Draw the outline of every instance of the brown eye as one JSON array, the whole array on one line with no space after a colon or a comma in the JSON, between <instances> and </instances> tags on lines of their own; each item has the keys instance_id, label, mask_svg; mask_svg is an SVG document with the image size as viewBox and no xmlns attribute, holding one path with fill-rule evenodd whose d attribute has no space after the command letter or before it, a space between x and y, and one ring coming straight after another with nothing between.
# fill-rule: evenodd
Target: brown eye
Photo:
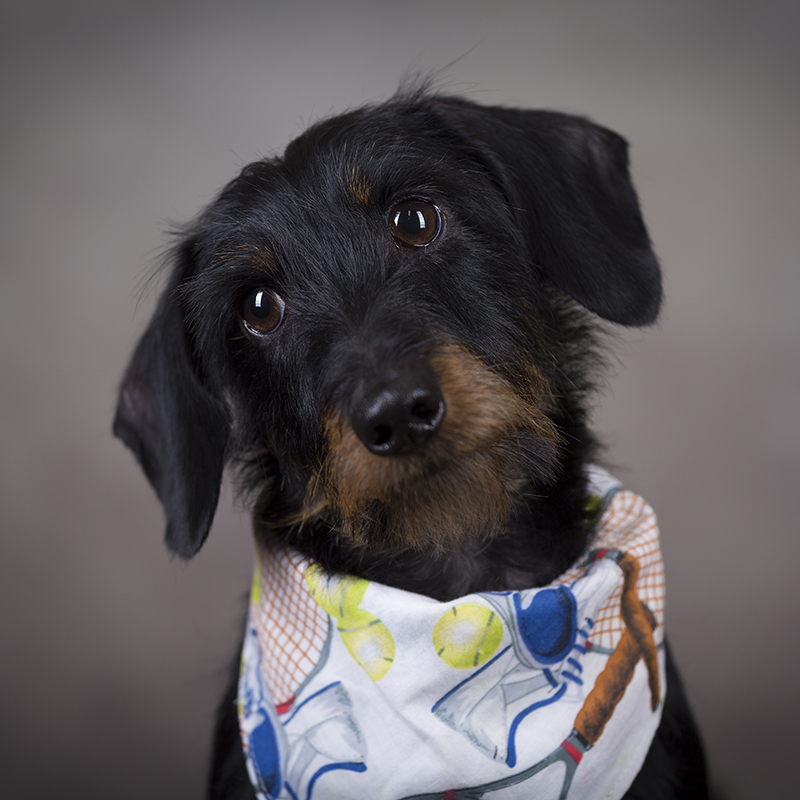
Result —
<instances>
[{"instance_id":1,"label":"brown eye","mask_svg":"<svg viewBox=\"0 0 800 800\"><path fill-rule=\"evenodd\" d=\"M408 247L424 246L430 244L439 234L441 227L441 215L437 207L431 203L420 200L405 200L395 205L390 212L390 230L399 244Z\"/></svg>"},{"instance_id":2,"label":"brown eye","mask_svg":"<svg viewBox=\"0 0 800 800\"><path fill-rule=\"evenodd\" d=\"M285 305L282 299L273 291L263 288L259 288L250 291L244 298L241 304L240 314L246 329L255 334L267 334L273 332L281 323L283 318Z\"/></svg>"}]
</instances>

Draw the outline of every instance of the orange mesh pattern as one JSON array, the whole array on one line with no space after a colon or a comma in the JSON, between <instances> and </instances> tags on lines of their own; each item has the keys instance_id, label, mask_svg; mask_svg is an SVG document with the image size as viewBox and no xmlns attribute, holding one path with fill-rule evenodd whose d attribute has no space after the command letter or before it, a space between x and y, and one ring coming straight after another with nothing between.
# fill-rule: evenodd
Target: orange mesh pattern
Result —
<instances>
[{"instance_id":1,"label":"orange mesh pattern","mask_svg":"<svg viewBox=\"0 0 800 800\"><path fill-rule=\"evenodd\" d=\"M606 548L617 549L630 554L639 561L639 573L636 585L636 593L654 614L657 624L655 633L656 643L660 641L663 631L664 599L664 574L662 557L659 545L657 521L654 512L642 498L629 490L620 490L612 498L608 508L602 518L591 544L591 549ZM620 615L620 599L623 586L618 586L610 596L606 603L599 609L591 635L591 640L594 644L611 649L615 648L626 626ZM582 569L574 567L558 579L558 583L572 582L583 573Z\"/></svg>"},{"instance_id":2,"label":"orange mesh pattern","mask_svg":"<svg viewBox=\"0 0 800 800\"><path fill-rule=\"evenodd\" d=\"M309 563L297 553L284 550L278 551L262 549L259 553L260 571L260 602L254 597L251 601L251 619L264 649L261 667L265 681L278 705L287 702L318 661L328 633L328 616L311 597L304 576Z\"/></svg>"}]
</instances>

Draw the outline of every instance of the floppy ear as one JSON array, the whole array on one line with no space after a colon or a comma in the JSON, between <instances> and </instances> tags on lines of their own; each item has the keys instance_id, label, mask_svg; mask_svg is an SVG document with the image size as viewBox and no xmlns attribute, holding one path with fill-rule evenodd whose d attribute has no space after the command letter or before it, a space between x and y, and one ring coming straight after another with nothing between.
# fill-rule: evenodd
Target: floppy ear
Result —
<instances>
[{"instance_id":1,"label":"floppy ear","mask_svg":"<svg viewBox=\"0 0 800 800\"><path fill-rule=\"evenodd\" d=\"M520 209L521 223L535 262L555 285L585 307L608 320L625 325L646 325L656 320L661 300L661 277L628 172L627 142L620 136L583 118L554 112L481 107L461 100L434 100L435 109L469 141L476 142L490 153L490 169L500 173L499 178L510 195L509 200Z\"/></svg>"},{"instance_id":2,"label":"floppy ear","mask_svg":"<svg viewBox=\"0 0 800 800\"><path fill-rule=\"evenodd\" d=\"M114 432L134 453L164 507L167 520L166 541L170 549L185 558L193 557L207 537L218 502L230 425L224 405L209 392L199 376L191 351L183 313L176 298L176 291L182 280L192 274L191 243L187 241L179 252L177 267L148 327L138 345L123 379L113 427Z\"/></svg>"}]
</instances>

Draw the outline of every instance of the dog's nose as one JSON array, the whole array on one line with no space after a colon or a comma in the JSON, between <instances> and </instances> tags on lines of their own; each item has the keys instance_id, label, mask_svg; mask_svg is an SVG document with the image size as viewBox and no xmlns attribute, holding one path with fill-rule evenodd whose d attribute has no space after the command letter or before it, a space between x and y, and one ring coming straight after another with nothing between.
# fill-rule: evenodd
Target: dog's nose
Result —
<instances>
[{"instance_id":1,"label":"dog's nose","mask_svg":"<svg viewBox=\"0 0 800 800\"><path fill-rule=\"evenodd\" d=\"M406 371L393 381L366 390L351 412L351 423L356 434L370 451L379 455L399 455L413 453L423 447L437 432L445 415L445 404L437 383L432 376Z\"/></svg>"}]
</instances>

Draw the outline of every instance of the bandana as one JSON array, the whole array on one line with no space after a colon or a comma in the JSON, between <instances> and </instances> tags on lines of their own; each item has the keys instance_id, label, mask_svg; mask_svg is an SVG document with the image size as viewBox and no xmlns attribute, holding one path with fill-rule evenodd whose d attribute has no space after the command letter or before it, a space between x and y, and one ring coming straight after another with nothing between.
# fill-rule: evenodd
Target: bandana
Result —
<instances>
[{"instance_id":1,"label":"bandana","mask_svg":"<svg viewBox=\"0 0 800 800\"><path fill-rule=\"evenodd\" d=\"M259 550L254 578L239 683L239 721L249 776L259 800L324 800L369 797L378 800L505 800L536 797L555 800L622 797L641 767L660 720L666 690L663 645L664 582L656 519L650 506L600 469L591 467L589 508L597 519L588 552L567 572L546 587L520 591L475 593L446 603L352 576L330 576L291 550Z\"/></svg>"}]
</instances>

